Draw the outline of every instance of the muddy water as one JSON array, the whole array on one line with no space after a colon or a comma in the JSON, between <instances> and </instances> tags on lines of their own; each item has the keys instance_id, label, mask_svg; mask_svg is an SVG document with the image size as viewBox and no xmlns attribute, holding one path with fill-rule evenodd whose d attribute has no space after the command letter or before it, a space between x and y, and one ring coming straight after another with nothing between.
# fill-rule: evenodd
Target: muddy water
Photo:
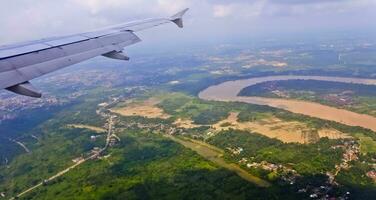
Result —
<instances>
[{"instance_id":1,"label":"muddy water","mask_svg":"<svg viewBox=\"0 0 376 200\"><path fill-rule=\"evenodd\" d=\"M210 100L232 102L242 102L261 105L265 105L286 110L294 113L303 114L309 116L333 121L352 126L359 126L370 129L376 132L376 117L360 114L345 110L323 105L316 103L296 100L292 100L257 97L244 97L238 96L239 93L243 88L261 83L270 81L293 80L311 80L328 81L346 83L352 83L368 85L376 85L376 79L347 78L337 77L313 76L290 76L275 76L263 77L240 80L224 82L218 85L212 86L200 92L199 97L205 100Z\"/></svg>"}]
</instances>

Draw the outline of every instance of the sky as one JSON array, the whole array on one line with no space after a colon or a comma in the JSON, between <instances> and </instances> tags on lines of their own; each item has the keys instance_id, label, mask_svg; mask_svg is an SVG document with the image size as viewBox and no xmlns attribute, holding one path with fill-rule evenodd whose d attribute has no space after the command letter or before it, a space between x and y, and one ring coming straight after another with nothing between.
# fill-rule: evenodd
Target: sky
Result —
<instances>
[{"instance_id":1,"label":"sky","mask_svg":"<svg viewBox=\"0 0 376 200\"><path fill-rule=\"evenodd\" d=\"M236 38L251 39L258 36L289 35L333 31L344 32L349 31L368 32L376 29L376 0L61 0L57 1L47 0L2 0L0 8L0 44L7 44L46 37L63 35L82 32L96 29L106 26L138 19L169 16L185 8L191 8L185 18L185 30L175 30L172 25L160 28L154 31L146 31L140 35L143 40L148 40L148 44L178 43L182 42L195 43L202 43L206 41L218 41Z\"/></svg>"}]
</instances>

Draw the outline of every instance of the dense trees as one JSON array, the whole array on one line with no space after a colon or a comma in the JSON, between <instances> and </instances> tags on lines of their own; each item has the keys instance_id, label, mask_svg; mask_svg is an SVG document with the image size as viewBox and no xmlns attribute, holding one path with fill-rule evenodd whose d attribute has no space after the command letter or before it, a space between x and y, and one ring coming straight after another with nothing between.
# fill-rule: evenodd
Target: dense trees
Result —
<instances>
[{"instance_id":1,"label":"dense trees","mask_svg":"<svg viewBox=\"0 0 376 200\"><path fill-rule=\"evenodd\" d=\"M339 164L342 157L342 150L338 149L336 150L329 147L340 143L339 141L331 140L324 138L318 142L310 145L298 144L286 144L278 140L268 138L258 134L235 130L230 130L228 131L224 131L209 140L210 143L224 149L229 148L240 147L244 149L244 151L238 155L234 156L228 152L227 158L233 161L237 161L244 157L250 159L254 162L266 161L272 163L290 165L301 174L313 174L324 173L333 169L334 169L335 164Z\"/></svg>"}]
</instances>

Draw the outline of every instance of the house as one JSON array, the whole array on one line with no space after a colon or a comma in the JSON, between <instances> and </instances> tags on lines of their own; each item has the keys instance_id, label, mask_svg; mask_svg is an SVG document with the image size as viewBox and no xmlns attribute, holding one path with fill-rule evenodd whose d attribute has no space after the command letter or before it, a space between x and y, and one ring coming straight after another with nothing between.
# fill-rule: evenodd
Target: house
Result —
<instances>
[{"instance_id":1,"label":"house","mask_svg":"<svg viewBox=\"0 0 376 200\"><path fill-rule=\"evenodd\" d=\"M376 182L376 171L372 170L374 171L371 171L367 172L367 176L372 179L373 179L374 182Z\"/></svg>"}]
</instances>

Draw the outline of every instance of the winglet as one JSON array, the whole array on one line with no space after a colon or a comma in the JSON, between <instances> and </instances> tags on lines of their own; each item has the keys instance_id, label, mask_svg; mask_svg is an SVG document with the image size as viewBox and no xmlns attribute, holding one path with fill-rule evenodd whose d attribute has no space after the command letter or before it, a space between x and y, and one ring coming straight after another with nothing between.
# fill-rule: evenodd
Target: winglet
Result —
<instances>
[{"instance_id":1,"label":"winglet","mask_svg":"<svg viewBox=\"0 0 376 200\"><path fill-rule=\"evenodd\" d=\"M183 20L182 18L185 13L190 9L188 8L185 9L174 15L170 17L170 20L174 23L180 28L183 28Z\"/></svg>"}]
</instances>

